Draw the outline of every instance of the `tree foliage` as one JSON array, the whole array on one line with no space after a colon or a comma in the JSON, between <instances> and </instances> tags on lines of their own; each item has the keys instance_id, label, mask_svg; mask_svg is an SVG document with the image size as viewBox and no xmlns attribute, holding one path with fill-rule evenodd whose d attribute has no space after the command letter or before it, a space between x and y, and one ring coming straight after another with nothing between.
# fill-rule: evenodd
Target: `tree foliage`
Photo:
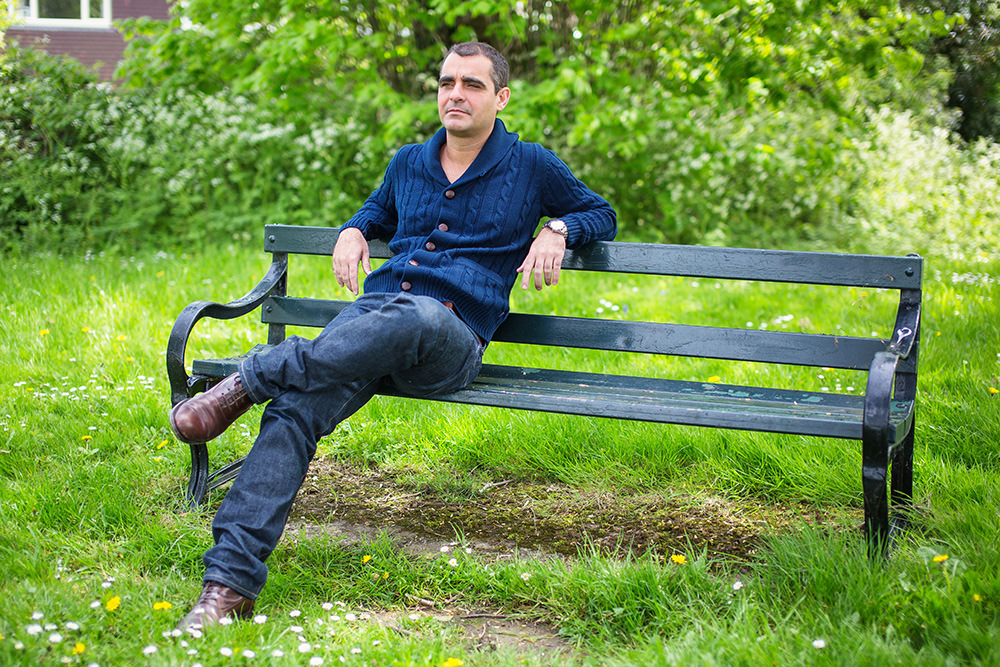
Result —
<instances>
[{"instance_id":1,"label":"tree foliage","mask_svg":"<svg viewBox=\"0 0 1000 667\"><path fill-rule=\"evenodd\" d=\"M298 124L357 122L373 140L370 175L376 179L390 153L403 142L421 140L437 127L433 104L437 67L449 44L475 38L497 45L511 60L514 96L508 111L509 125L527 139L542 142L560 153L580 175L616 203L626 230L643 237L690 241L715 232L720 238L758 228L767 233L817 224L846 204L853 186L850 146L869 107L894 100L924 68L920 45L951 28L949 17L907 12L894 2L860 3L843 0L686 0L671 3L516 0L401 0L391 3L350 0L266 0L249 5L233 0L193 0L175 4L171 22L129 21L130 53L120 73L135 87L163 90L190 88L211 94L227 88L283 109Z\"/></svg>"},{"instance_id":2,"label":"tree foliage","mask_svg":"<svg viewBox=\"0 0 1000 667\"><path fill-rule=\"evenodd\" d=\"M944 55L955 75L949 86L949 105L961 111L956 128L963 138L970 140L980 137L990 137L1000 141L1000 2L993 0L908 0L907 5L920 12L934 16L954 15L960 18L949 33L933 40L929 53Z\"/></svg>"}]
</instances>

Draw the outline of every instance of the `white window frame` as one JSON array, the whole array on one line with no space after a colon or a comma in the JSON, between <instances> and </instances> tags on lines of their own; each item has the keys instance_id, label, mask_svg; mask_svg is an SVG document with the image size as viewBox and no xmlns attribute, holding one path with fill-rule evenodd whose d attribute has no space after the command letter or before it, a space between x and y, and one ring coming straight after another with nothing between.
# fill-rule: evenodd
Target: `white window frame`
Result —
<instances>
[{"instance_id":1,"label":"white window frame","mask_svg":"<svg viewBox=\"0 0 1000 667\"><path fill-rule=\"evenodd\" d=\"M112 26L112 0L102 0L102 18L89 18L89 12L90 0L80 0L80 18L44 18L38 16L39 0L29 0L28 13L23 12L23 3L19 3L15 0L4 0L7 10L14 20L14 25L21 25L28 27L68 28L73 27L97 27L108 28ZM22 4L22 8L18 9L18 4Z\"/></svg>"}]
</instances>

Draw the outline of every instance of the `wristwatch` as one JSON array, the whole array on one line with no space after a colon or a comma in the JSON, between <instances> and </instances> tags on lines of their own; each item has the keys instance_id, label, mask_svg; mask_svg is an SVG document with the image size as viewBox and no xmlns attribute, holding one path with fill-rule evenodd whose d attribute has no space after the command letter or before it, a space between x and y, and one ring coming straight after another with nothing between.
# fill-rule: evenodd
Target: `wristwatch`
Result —
<instances>
[{"instance_id":1,"label":"wristwatch","mask_svg":"<svg viewBox=\"0 0 1000 667\"><path fill-rule=\"evenodd\" d=\"M553 219L545 223L544 227L549 229L554 232L560 234L563 238L568 240L568 229L566 223L560 219Z\"/></svg>"}]
</instances>

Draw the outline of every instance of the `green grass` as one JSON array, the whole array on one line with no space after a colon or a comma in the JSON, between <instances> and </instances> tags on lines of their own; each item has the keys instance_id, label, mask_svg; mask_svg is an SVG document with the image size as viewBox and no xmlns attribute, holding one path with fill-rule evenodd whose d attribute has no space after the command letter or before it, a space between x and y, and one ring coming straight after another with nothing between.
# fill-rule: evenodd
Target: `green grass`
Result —
<instances>
[{"instance_id":1,"label":"green grass","mask_svg":"<svg viewBox=\"0 0 1000 667\"><path fill-rule=\"evenodd\" d=\"M996 482L1000 456L1000 257L931 266L926 277L916 458L917 523L884 568L868 563L860 537L851 530L811 528L776 533L756 559L745 563L690 548L682 564L655 555L583 552L573 560L496 560L460 549L432 558L409 557L386 538L352 545L325 537L282 542L269 563L272 575L257 608L267 622L235 624L196 640L165 636L200 588L201 554L210 544L211 510L182 513L189 454L169 433L163 358L167 334L180 308L195 298L227 300L246 292L263 272L269 257L234 246L205 256L150 253L139 256L8 257L0 286L0 664L60 663L64 658L78 664L306 664L311 656L336 664L443 665L450 657L470 665L551 664L551 659L525 650L478 651L450 625L414 607L415 597L549 622L574 650L566 664L997 664L1000 660L1000 486ZM406 475L459 498L489 480L526 479L570 483L584 489L719 495L735 506L796 503L832 508L861 522L859 443L651 425L378 398L321 443L319 455ZM519 310L646 319L664 315L692 323L829 331L888 335L894 306L883 293L770 285L725 289L696 281L566 275L557 290L513 296ZM855 373L709 362L517 349L497 343L488 350L488 361L703 379L863 391L863 377ZM237 323L202 323L189 356L230 353L264 337L264 326L247 318ZM322 257L312 267L293 267L292 290L326 296L335 286ZM254 437L253 419L246 419L212 445L217 460L244 452Z\"/></svg>"}]
</instances>

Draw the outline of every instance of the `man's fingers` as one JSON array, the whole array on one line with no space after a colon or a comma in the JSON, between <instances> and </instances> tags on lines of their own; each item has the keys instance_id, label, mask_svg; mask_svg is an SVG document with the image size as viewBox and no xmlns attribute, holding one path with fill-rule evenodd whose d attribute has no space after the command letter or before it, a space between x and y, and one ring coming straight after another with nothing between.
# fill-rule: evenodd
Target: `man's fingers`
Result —
<instances>
[{"instance_id":1,"label":"man's fingers","mask_svg":"<svg viewBox=\"0 0 1000 667\"><path fill-rule=\"evenodd\" d=\"M371 273L369 246L360 231L354 228L347 228L341 232L332 255L332 264L336 279L339 285L344 286L357 296L359 291L358 272L359 266L364 269L366 275Z\"/></svg>"}]
</instances>

